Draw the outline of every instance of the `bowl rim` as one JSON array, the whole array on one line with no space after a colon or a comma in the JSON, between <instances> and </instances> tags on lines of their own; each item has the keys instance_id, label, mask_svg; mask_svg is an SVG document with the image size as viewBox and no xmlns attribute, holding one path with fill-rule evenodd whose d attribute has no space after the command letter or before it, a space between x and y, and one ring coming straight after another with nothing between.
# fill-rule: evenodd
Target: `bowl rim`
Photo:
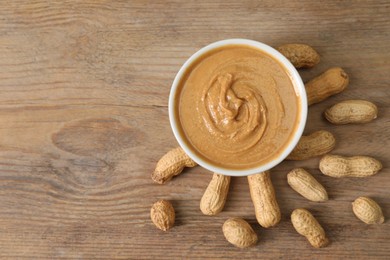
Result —
<instances>
[{"instance_id":1,"label":"bowl rim","mask_svg":"<svg viewBox=\"0 0 390 260\"><path fill-rule=\"evenodd\" d=\"M297 144L302 135L306 123L308 110L307 97L304 84L298 72L291 62L278 51L270 46L261 42L247 39L237 38L233 38L214 42L205 46L190 56L181 67L175 77L170 90L168 105L170 125L174 135L180 146L190 158L198 164L206 169L216 173L231 176L246 176L263 172L271 169L283 161L291 152ZM281 63L285 68L288 75L294 83L297 93L300 97L300 120L294 135L290 140L288 145L278 157L262 165L251 168L243 169L230 169L217 166L210 163L204 160L191 150L191 149L184 140L188 138L183 137L178 129L178 125L180 125L175 109L175 99L179 84L188 67L202 55L214 49L230 45L245 45L259 49L272 57Z\"/></svg>"}]
</instances>

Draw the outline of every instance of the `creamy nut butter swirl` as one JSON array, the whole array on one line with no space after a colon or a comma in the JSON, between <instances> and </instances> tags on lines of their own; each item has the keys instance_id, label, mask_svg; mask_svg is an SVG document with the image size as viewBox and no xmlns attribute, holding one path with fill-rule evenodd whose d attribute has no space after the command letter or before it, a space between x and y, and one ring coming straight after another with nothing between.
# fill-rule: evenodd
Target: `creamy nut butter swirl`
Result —
<instances>
[{"instance_id":1,"label":"creamy nut butter swirl","mask_svg":"<svg viewBox=\"0 0 390 260\"><path fill-rule=\"evenodd\" d=\"M211 163L224 168L237 169L253 168L275 159L289 143L299 123L299 98L296 93L294 85L286 70L277 60L265 53L255 48L243 45L230 45L209 52L199 58L189 67L180 83L176 104L182 133L188 141L188 145L200 156Z\"/></svg>"}]
</instances>

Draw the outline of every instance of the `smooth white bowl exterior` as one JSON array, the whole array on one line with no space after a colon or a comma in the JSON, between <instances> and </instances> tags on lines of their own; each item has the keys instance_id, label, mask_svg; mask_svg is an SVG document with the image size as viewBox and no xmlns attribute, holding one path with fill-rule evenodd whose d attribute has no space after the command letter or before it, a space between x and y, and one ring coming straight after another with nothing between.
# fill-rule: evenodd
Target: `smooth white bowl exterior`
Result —
<instances>
[{"instance_id":1,"label":"smooth white bowl exterior","mask_svg":"<svg viewBox=\"0 0 390 260\"><path fill-rule=\"evenodd\" d=\"M169 116L170 122L174 135L182 149L197 163L201 166L213 172L231 176L245 176L262 172L271 169L282 161L289 155L296 145L301 137L305 126L307 115L308 106L307 105L307 98L305 88L301 78L294 66L283 55L273 48L265 44L256 41L244 39L228 39L209 44L192 55L183 65L177 74L172 85L169 98ZM228 45L244 45L257 48L278 60L286 69L286 70L297 89L300 100L300 111L301 111L299 124L294 136L285 150L275 159L258 167L240 170L236 170L228 169L216 166L205 161L194 153L184 140L185 138L180 133L178 129L179 121L175 109L175 99L178 86L184 73L193 62L202 55L216 48L219 48Z\"/></svg>"}]
</instances>

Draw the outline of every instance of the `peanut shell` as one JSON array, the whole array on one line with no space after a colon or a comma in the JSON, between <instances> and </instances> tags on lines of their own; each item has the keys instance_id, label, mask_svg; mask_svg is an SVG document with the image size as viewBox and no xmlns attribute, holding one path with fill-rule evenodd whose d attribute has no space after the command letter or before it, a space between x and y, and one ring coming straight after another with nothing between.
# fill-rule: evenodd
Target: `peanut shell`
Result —
<instances>
[{"instance_id":1,"label":"peanut shell","mask_svg":"<svg viewBox=\"0 0 390 260\"><path fill-rule=\"evenodd\" d=\"M266 228L274 226L279 223L281 218L281 214L279 206L276 199L275 194L274 188L272 184L269 171L265 172L248 176L248 180L250 191L250 193L255 210L256 218L258 222L261 226Z\"/></svg>"},{"instance_id":2,"label":"peanut shell","mask_svg":"<svg viewBox=\"0 0 390 260\"><path fill-rule=\"evenodd\" d=\"M152 222L154 223L156 227L164 231L166 231L171 228L173 227L175 220L175 213L174 209L172 205L169 201L164 200L160 200L153 204L150 213Z\"/></svg>"},{"instance_id":3,"label":"peanut shell","mask_svg":"<svg viewBox=\"0 0 390 260\"><path fill-rule=\"evenodd\" d=\"M349 78L347 74L343 69L338 67L334 67L326 71L320 75L311 80L305 84L306 92L307 93L308 105L311 105L320 102L333 95L337 94L341 92L346 88L349 83Z\"/></svg>"},{"instance_id":4,"label":"peanut shell","mask_svg":"<svg viewBox=\"0 0 390 260\"><path fill-rule=\"evenodd\" d=\"M230 181L231 177L215 173L214 172L212 179L207 188L200 202L200 208L203 214L208 215L215 215L219 213L223 210L226 200L229 189Z\"/></svg>"},{"instance_id":5,"label":"peanut shell","mask_svg":"<svg viewBox=\"0 0 390 260\"><path fill-rule=\"evenodd\" d=\"M324 114L326 118L330 123L340 125L344 124L357 123L367 123L377 118L378 110L376 105L368 101L362 100L345 100L334 105L327 109Z\"/></svg>"},{"instance_id":6,"label":"peanut shell","mask_svg":"<svg viewBox=\"0 0 390 260\"><path fill-rule=\"evenodd\" d=\"M281 46L280 46L276 49L280 52L297 68L310 68L314 66L319 63L320 59L320 57L318 53L310 46L305 44L286 44Z\"/></svg>"},{"instance_id":7,"label":"peanut shell","mask_svg":"<svg viewBox=\"0 0 390 260\"><path fill-rule=\"evenodd\" d=\"M249 224L249 223L244 220L240 218L232 218L227 220L226 220L222 227L223 233L227 241L236 246L240 248L246 248L252 246L256 244L258 240L258 236L257 235Z\"/></svg>"},{"instance_id":8,"label":"peanut shell","mask_svg":"<svg viewBox=\"0 0 390 260\"><path fill-rule=\"evenodd\" d=\"M381 208L375 201L370 198L366 197L358 197L352 204L353 211L356 216L362 221L367 224L382 224L384 221L384 216Z\"/></svg>"},{"instance_id":9,"label":"peanut shell","mask_svg":"<svg viewBox=\"0 0 390 260\"><path fill-rule=\"evenodd\" d=\"M328 200L328 195L324 187L309 173L305 170L301 168L297 168L289 172L287 176L288 183L291 187L293 189L301 195L307 199L316 202L320 202Z\"/></svg>"},{"instance_id":10,"label":"peanut shell","mask_svg":"<svg viewBox=\"0 0 390 260\"><path fill-rule=\"evenodd\" d=\"M295 229L300 235L305 236L311 245L316 248L326 247L329 243L329 241L327 237L324 230L318 222L314 217L308 210L304 209L295 209L291 215L291 220L293 225Z\"/></svg>"},{"instance_id":11,"label":"peanut shell","mask_svg":"<svg viewBox=\"0 0 390 260\"><path fill-rule=\"evenodd\" d=\"M382 168L381 162L371 157L365 156L357 156L347 157L336 155L326 155L320 160L319 167L320 171L325 175L337 178L346 177L366 177L374 175L379 172Z\"/></svg>"},{"instance_id":12,"label":"peanut shell","mask_svg":"<svg viewBox=\"0 0 390 260\"><path fill-rule=\"evenodd\" d=\"M180 174L183 171L184 167L193 167L198 164L192 160L184 151L180 146L170 151L163 156L158 162L156 166L155 170L152 174L152 180L160 184L164 184L166 182L170 180L175 176Z\"/></svg>"},{"instance_id":13,"label":"peanut shell","mask_svg":"<svg viewBox=\"0 0 390 260\"><path fill-rule=\"evenodd\" d=\"M320 130L307 135L302 136L298 143L292 152L288 155L287 160L305 160L314 157L326 154L335 148L336 142L335 138L333 134L329 132L324 130Z\"/></svg>"}]
</instances>

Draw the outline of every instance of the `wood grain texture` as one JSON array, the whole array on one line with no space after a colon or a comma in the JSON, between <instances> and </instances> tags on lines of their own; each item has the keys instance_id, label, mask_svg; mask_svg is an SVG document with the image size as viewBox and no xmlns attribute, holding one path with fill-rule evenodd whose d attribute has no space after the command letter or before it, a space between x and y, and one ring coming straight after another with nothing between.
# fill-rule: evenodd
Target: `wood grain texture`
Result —
<instances>
[{"instance_id":1,"label":"wood grain texture","mask_svg":"<svg viewBox=\"0 0 390 260\"><path fill-rule=\"evenodd\" d=\"M22 1L4 0L0 9L0 259L50 259L59 258L92 259L188 259L192 258L229 259L327 259L331 258L390 259L390 173L390 93L389 89L390 53L390 1L248 1L147 1L143 0L121 1L44 1L40 0ZM358 154L372 156L382 161L384 168L379 174L367 179L335 179L321 175L318 169L318 158L300 162L283 162L272 171L272 178L282 213L282 222L273 229L264 229L257 225L246 178L233 178L224 212L214 217L204 216L199 209L199 201L211 178L211 173L199 167L189 169L166 185L154 184L149 177L161 155L177 145L169 126L167 104L171 83L180 66L194 52L212 41L239 37L258 40L273 46L294 42L310 44L321 54L321 62L314 69L300 71L305 81L334 66L342 66L350 76L351 83L346 92L310 107L306 132L324 129L334 133L338 141L334 153L350 156ZM331 105L346 99L366 99L375 103L379 110L379 118L366 125L333 126L323 119L322 112ZM325 229L331 242L329 247L319 250L313 249L293 228L289 220L292 210L299 207L308 208ZM309 202L289 188L285 175L295 167L305 167L323 184L329 193L330 201L323 203ZM243 251L234 247L223 238L222 225L230 217L243 217L253 226L260 239L257 246ZM372 196L382 207L387 221L382 225L365 225L352 214L351 202L360 196ZM171 200L176 211L176 226L168 232L157 230L151 222L149 214L152 203L161 199Z\"/></svg>"}]
</instances>

